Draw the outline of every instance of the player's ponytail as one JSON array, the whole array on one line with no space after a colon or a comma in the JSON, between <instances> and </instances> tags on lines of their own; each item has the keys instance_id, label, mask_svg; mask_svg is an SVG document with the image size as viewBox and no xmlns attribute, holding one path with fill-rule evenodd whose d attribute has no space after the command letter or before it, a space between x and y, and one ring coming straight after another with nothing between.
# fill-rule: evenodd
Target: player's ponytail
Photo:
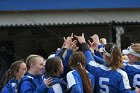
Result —
<instances>
[{"instance_id":1,"label":"player's ponytail","mask_svg":"<svg viewBox=\"0 0 140 93\"><path fill-rule=\"evenodd\" d=\"M106 54L109 54L106 56L108 56L107 60L108 59L107 61L110 67L114 68L112 69L117 69L122 67L123 66L122 59L121 51L119 47L115 44L111 43L107 43L109 44L105 44L104 47L104 51L106 51L105 55Z\"/></svg>"},{"instance_id":2,"label":"player's ponytail","mask_svg":"<svg viewBox=\"0 0 140 93\"><path fill-rule=\"evenodd\" d=\"M77 70L79 73L82 79L84 91L84 93L92 93L93 92L92 89L92 85L87 73L86 68L85 70L86 60L84 54L81 52L76 52L72 54L69 60L69 64L71 68L77 69Z\"/></svg>"}]
</instances>

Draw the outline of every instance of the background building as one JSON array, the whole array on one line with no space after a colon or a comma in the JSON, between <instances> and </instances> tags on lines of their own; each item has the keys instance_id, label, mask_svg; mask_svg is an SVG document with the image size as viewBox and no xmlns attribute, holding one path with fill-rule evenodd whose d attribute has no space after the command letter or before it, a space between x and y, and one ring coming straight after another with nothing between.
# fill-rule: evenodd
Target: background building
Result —
<instances>
[{"instance_id":1,"label":"background building","mask_svg":"<svg viewBox=\"0 0 140 93\"><path fill-rule=\"evenodd\" d=\"M72 32L77 35L81 35L81 33L85 33L87 40L92 35L96 33L101 37L107 38L108 42L115 42L123 48L125 48L133 42L140 42L139 32L140 28L140 1L138 0L100 0L27 0L29 1L23 0L1 0L0 3L0 55L5 55L1 59L5 61L9 64L17 58L26 58L29 54L34 53L39 54L47 58L49 54L56 50L59 47L61 47L63 41L63 37L69 36Z\"/></svg>"}]
</instances>

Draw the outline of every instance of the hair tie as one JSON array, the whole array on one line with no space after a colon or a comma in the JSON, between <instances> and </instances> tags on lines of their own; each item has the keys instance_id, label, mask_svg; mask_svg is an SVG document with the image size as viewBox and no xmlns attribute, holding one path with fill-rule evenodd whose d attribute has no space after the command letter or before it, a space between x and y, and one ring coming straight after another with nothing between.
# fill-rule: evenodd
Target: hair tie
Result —
<instances>
[{"instance_id":1,"label":"hair tie","mask_svg":"<svg viewBox=\"0 0 140 93\"><path fill-rule=\"evenodd\" d=\"M110 51L111 54L114 50L116 46L117 45L113 45Z\"/></svg>"},{"instance_id":2,"label":"hair tie","mask_svg":"<svg viewBox=\"0 0 140 93\"><path fill-rule=\"evenodd\" d=\"M76 67L81 63L78 62L76 66Z\"/></svg>"},{"instance_id":3,"label":"hair tie","mask_svg":"<svg viewBox=\"0 0 140 93\"><path fill-rule=\"evenodd\" d=\"M75 66L75 69L80 63L79 61Z\"/></svg>"}]
</instances>

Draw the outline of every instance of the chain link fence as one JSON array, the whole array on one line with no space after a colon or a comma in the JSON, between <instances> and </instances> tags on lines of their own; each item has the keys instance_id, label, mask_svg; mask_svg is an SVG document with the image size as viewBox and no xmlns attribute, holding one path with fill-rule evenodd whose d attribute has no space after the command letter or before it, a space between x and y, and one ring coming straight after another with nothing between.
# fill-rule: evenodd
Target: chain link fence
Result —
<instances>
[{"instance_id":1,"label":"chain link fence","mask_svg":"<svg viewBox=\"0 0 140 93\"><path fill-rule=\"evenodd\" d=\"M17 60L24 60L28 55L33 54L37 54L42 56L45 58L46 58L59 47L61 47L61 46L63 42L63 38L64 36L66 37L70 35L73 33L77 35L81 35L81 33L85 33L85 35L86 39L90 39L89 37L94 34L98 34L100 37L100 38L104 37L105 38L110 42L110 38L111 36L110 32L111 30L109 26L105 25L85 25L81 26L75 25L77 26L56 26L48 27L43 26L35 27L37 26L31 27L6 27L0 28L0 81L5 71L7 71L11 63ZM140 42L140 36L139 38L140 31L139 33L140 28L139 24L138 26L123 26L124 28L124 32L119 39L121 44L122 49L127 48L127 46L131 44L131 43Z\"/></svg>"}]
</instances>

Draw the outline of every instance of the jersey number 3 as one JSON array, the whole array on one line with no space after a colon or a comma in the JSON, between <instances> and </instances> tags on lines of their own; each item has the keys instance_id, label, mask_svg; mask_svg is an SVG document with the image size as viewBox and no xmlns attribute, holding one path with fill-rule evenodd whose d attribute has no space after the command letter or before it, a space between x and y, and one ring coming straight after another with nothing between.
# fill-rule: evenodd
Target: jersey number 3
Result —
<instances>
[{"instance_id":1,"label":"jersey number 3","mask_svg":"<svg viewBox=\"0 0 140 93\"><path fill-rule=\"evenodd\" d=\"M105 83L108 82L109 82L109 78L105 78L101 77L99 79L99 86L103 89L100 89L100 93L109 93L109 88ZM104 83L103 83L103 82L104 82Z\"/></svg>"}]
</instances>

